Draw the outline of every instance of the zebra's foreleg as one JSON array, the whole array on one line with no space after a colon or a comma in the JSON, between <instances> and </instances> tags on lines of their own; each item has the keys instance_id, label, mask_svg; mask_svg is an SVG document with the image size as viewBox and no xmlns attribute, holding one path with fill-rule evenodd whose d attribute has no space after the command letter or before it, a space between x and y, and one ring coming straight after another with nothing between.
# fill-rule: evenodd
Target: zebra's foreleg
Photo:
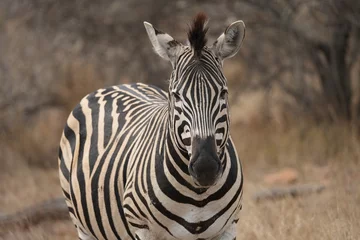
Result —
<instances>
[{"instance_id":1,"label":"zebra's foreleg","mask_svg":"<svg viewBox=\"0 0 360 240\"><path fill-rule=\"evenodd\" d=\"M135 232L135 236L136 240L159 240L159 238L152 233L147 229L140 229L136 231Z\"/></svg>"},{"instance_id":2,"label":"zebra's foreleg","mask_svg":"<svg viewBox=\"0 0 360 240\"><path fill-rule=\"evenodd\" d=\"M85 233L81 231L78 231L78 234L79 240L95 240L95 238L92 238L94 237L88 235Z\"/></svg>"},{"instance_id":3,"label":"zebra's foreleg","mask_svg":"<svg viewBox=\"0 0 360 240\"><path fill-rule=\"evenodd\" d=\"M79 240L96 240L95 238L91 236L79 226L77 225L75 225L77 229L78 233Z\"/></svg>"},{"instance_id":4,"label":"zebra's foreleg","mask_svg":"<svg viewBox=\"0 0 360 240\"><path fill-rule=\"evenodd\" d=\"M236 237L237 233L236 228L237 224L234 222L228 229L219 236L213 239L214 240L236 240Z\"/></svg>"}]
</instances>

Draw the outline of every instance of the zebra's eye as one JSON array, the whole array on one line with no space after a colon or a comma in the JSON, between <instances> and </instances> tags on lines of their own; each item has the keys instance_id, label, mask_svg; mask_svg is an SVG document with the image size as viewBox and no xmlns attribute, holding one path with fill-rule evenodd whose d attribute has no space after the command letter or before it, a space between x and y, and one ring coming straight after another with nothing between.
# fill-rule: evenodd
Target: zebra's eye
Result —
<instances>
[{"instance_id":1,"label":"zebra's eye","mask_svg":"<svg viewBox=\"0 0 360 240\"><path fill-rule=\"evenodd\" d=\"M223 89L220 94L220 99L225 100L226 100L228 92L226 91L228 90Z\"/></svg>"},{"instance_id":2,"label":"zebra's eye","mask_svg":"<svg viewBox=\"0 0 360 240\"><path fill-rule=\"evenodd\" d=\"M176 102L180 102L181 100L181 98L179 94L175 92L172 92L172 94Z\"/></svg>"}]
</instances>

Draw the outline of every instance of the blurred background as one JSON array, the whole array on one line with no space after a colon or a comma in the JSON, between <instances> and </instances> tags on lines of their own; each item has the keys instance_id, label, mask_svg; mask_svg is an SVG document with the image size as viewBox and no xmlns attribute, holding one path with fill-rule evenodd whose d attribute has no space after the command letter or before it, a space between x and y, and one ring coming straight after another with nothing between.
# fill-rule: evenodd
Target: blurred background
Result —
<instances>
[{"instance_id":1,"label":"blurred background","mask_svg":"<svg viewBox=\"0 0 360 240\"><path fill-rule=\"evenodd\" d=\"M45 200L61 196L57 172L57 155L59 139L68 114L84 95L99 88L122 83L143 82L156 85L166 90L172 66L154 53L142 22L147 21L182 42L186 42L186 32L193 16L201 10L210 17L209 43L213 42L231 22L240 19L246 23L246 36L239 55L224 62L224 72L228 80L230 96L231 132L244 166L245 182L244 204L239 227L239 239L357 239L360 234L360 163L359 127L360 122L360 0L226 0L222 1L148 0L0 0L0 216ZM53 220L25 228L10 230L0 236L6 239L76 239L75 230L69 220ZM256 202L253 197L260 190L275 186L294 186L304 183L325 185L325 190L320 193L299 197L286 197L281 200Z\"/></svg>"}]
</instances>

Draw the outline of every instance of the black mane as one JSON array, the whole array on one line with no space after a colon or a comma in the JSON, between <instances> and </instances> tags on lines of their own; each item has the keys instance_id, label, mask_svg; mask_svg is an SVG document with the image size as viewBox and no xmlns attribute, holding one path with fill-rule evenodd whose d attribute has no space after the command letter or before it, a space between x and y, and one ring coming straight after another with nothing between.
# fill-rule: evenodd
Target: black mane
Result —
<instances>
[{"instance_id":1,"label":"black mane","mask_svg":"<svg viewBox=\"0 0 360 240\"><path fill-rule=\"evenodd\" d=\"M208 28L206 25L207 21L207 16L203 13L198 13L195 17L189 30L188 35L188 39L196 57L200 57L202 49L203 49L207 42L206 35Z\"/></svg>"}]
</instances>

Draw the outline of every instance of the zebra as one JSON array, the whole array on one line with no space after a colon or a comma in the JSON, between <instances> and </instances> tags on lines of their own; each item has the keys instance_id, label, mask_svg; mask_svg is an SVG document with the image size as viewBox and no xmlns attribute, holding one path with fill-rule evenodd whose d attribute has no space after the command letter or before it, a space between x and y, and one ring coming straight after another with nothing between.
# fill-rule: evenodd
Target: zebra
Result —
<instances>
[{"instance_id":1,"label":"zebra","mask_svg":"<svg viewBox=\"0 0 360 240\"><path fill-rule=\"evenodd\" d=\"M224 60L233 56L238 52L245 35L245 26L242 20L231 23L211 46L207 46L208 18L203 12L195 16L188 32L188 44L183 44L175 40L168 34L156 29L149 22L143 22L150 41L156 53L171 63L172 67L168 93L154 86L139 83L119 85L100 89L84 97L69 115L62 134L59 150L59 172L61 185L70 216L77 230L79 240L107 239L176 240L214 239L225 240L236 239L236 227L242 206L243 176L241 164L229 133L228 86L222 68Z\"/></svg>"}]
</instances>

